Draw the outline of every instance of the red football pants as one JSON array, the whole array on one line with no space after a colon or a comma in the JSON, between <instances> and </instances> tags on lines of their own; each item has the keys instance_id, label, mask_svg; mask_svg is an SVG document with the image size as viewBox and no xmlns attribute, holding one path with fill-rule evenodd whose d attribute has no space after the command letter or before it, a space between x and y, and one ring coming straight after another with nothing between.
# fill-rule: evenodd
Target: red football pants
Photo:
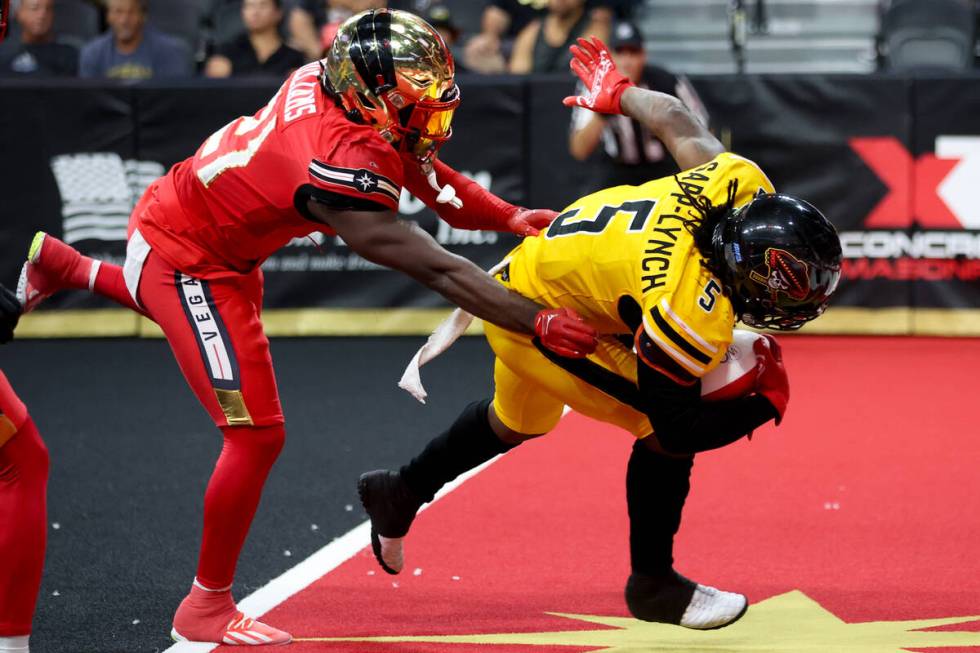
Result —
<instances>
[{"instance_id":1,"label":"red football pants","mask_svg":"<svg viewBox=\"0 0 980 653\"><path fill-rule=\"evenodd\" d=\"M29 635L41 580L46 544L46 491L49 467L48 452L31 418L27 416L14 435L0 447L0 637Z\"/></svg>"},{"instance_id":2,"label":"red football pants","mask_svg":"<svg viewBox=\"0 0 980 653\"><path fill-rule=\"evenodd\" d=\"M153 320L161 327L191 388L224 435L224 445L205 494L203 538L196 578L212 590L231 586L237 560L259 502L264 482L285 441L283 419L268 342L260 320L262 296L262 271L221 280L198 280L174 269L152 250L144 263L139 283L138 300Z\"/></svg>"}]
</instances>

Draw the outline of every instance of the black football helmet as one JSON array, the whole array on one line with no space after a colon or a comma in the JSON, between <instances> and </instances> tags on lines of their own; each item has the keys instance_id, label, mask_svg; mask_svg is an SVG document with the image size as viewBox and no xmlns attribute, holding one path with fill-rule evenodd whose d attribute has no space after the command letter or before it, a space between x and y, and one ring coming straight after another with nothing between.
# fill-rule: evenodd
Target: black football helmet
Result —
<instances>
[{"instance_id":1,"label":"black football helmet","mask_svg":"<svg viewBox=\"0 0 980 653\"><path fill-rule=\"evenodd\" d=\"M712 236L712 249L724 283L728 286L737 317L748 326L781 330L794 330L823 313L839 281L842 257L840 240L834 227L819 210L803 200L780 194L760 194L743 206L733 210L715 226Z\"/></svg>"}]
</instances>

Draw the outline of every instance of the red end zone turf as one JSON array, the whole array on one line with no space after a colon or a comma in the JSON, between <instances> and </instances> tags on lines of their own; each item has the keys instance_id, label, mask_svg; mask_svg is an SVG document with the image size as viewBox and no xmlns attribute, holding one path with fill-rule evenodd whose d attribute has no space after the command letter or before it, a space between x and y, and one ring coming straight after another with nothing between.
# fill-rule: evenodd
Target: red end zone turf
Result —
<instances>
[{"instance_id":1,"label":"red end zone turf","mask_svg":"<svg viewBox=\"0 0 980 653\"><path fill-rule=\"evenodd\" d=\"M744 619L726 630L699 632L629 620L621 594L628 569L624 474L632 438L606 425L572 414L548 437L519 447L420 515L407 542L406 570L397 578L382 573L367 549L268 614L265 620L294 633L296 652L476 651L508 653L519 651L836 651L980 650L980 436L975 409L980 340L785 337L782 341L793 392L784 425L757 430L753 439L698 457L676 553L678 570L700 582L747 593L753 605ZM371 638L344 642L333 638Z\"/></svg>"}]
</instances>

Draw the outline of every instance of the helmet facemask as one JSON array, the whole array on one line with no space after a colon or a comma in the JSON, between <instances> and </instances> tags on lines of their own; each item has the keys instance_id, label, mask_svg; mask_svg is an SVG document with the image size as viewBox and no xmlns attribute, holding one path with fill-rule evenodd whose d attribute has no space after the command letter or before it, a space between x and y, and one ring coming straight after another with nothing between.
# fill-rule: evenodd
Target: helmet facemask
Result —
<instances>
[{"instance_id":1,"label":"helmet facemask","mask_svg":"<svg viewBox=\"0 0 980 653\"><path fill-rule=\"evenodd\" d=\"M795 330L823 314L839 280L841 259L840 242L832 225L811 205L791 197L779 195L760 195L744 206L736 210L716 228L713 240L718 260L723 262L725 284L730 288L732 301L738 318L748 326L761 329Z\"/></svg>"},{"instance_id":2,"label":"helmet facemask","mask_svg":"<svg viewBox=\"0 0 980 653\"><path fill-rule=\"evenodd\" d=\"M390 126L391 131L399 136L400 150L408 153L421 163L428 163L433 159L441 145L452 137L451 123L455 111L461 100L458 86L454 84L451 88L443 92L436 98L424 97L413 104L409 104L397 111L398 121ZM382 100L392 105L395 101L383 95ZM439 92L438 87L434 84L427 93Z\"/></svg>"}]
</instances>

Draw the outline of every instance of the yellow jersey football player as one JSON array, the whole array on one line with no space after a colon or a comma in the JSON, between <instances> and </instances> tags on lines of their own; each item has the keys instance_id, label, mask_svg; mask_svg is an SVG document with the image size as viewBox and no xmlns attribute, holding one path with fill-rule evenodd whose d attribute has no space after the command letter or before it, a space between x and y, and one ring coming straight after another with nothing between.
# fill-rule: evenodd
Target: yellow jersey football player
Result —
<instances>
[{"instance_id":1,"label":"yellow jersey football player","mask_svg":"<svg viewBox=\"0 0 980 653\"><path fill-rule=\"evenodd\" d=\"M468 406L452 426L399 471L378 470L360 477L359 495L372 521L372 544L379 563L388 573L398 573L404 564L402 542L418 508L451 479L526 440L547 433L559 422L564 406L628 430L637 437L626 472L632 572L626 584L626 603L636 618L700 629L726 627L747 610L747 597L691 582L673 570L673 541L688 492L694 454L734 442L770 420L781 421L790 395L788 381L776 340L767 337L755 344L761 370L752 394L728 401L702 402L699 379L720 362L732 340L736 320L758 328L795 329L822 313L838 282L842 249L835 229L818 210L801 200L778 194L757 164L729 152L675 97L634 87L616 69L602 42L580 40L571 66L588 88L586 95L565 100L601 113L622 113L641 122L666 145L685 172L637 186L618 186L584 197L566 208L541 236L527 239L510 253L497 278L502 284L545 306L577 312L603 335L595 353L584 359L563 358L545 349L531 337L485 323L486 336L495 353L495 397Z\"/></svg>"}]
</instances>

